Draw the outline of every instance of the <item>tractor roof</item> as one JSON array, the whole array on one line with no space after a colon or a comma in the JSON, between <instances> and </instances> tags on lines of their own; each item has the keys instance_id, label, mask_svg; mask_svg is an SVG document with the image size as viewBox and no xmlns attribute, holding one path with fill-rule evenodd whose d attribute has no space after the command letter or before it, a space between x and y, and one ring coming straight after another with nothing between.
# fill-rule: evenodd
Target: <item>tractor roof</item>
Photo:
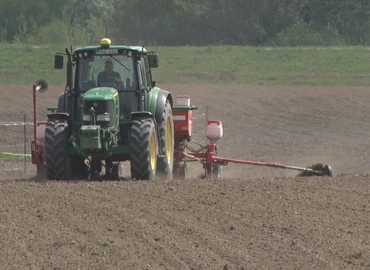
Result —
<instances>
[{"instance_id":1,"label":"tractor roof","mask_svg":"<svg viewBox=\"0 0 370 270\"><path fill-rule=\"evenodd\" d=\"M101 49L118 49L127 50L136 51L140 53L147 53L147 51L144 47L140 46L132 46L120 45L116 45L112 46L111 44L111 40L107 38L101 39L100 46L86 46L75 49L75 53L79 51L83 51L90 50L95 51Z\"/></svg>"},{"instance_id":2,"label":"tractor roof","mask_svg":"<svg viewBox=\"0 0 370 270\"><path fill-rule=\"evenodd\" d=\"M132 51L142 52L146 53L147 51L146 49L140 46L131 46L118 45L114 46L110 46L109 48L114 49L133 50ZM83 51L88 50L95 50L103 48L99 46L86 46L84 47L80 47L75 49L75 53L76 52L83 50Z\"/></svg>"}]
</instances>

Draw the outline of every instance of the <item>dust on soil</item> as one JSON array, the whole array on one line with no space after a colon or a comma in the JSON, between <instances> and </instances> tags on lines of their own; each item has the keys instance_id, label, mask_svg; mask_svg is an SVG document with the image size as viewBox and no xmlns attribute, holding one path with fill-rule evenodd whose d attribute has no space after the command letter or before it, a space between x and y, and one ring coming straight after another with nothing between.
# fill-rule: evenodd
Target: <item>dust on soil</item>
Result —
<instances>
[{"instance_id":1,"label":"dust on soil","mask_svg":"<svg viewBox=\"0 0 370 270\"><path fill-rule=\"evenodd\" d=\"M370 132L370 88L332 87L205 85L161 85L174 94L189 94L193 104L200 108L196 113L194 139L205 143L205 112L208 104L209 118L223 120L224 136L219 143L219 155L225 157L273 162L304 167L319 163L332 165L334 177L296 177L297 171L231 164L222 169L223 177L220 181L201 180L199 176L202 172L200 165L191 163L192 180L137 182L126 181L78 182L33 181L34 168L28 161L26 169L31 179L24 179L24 160L1 160L0 183L0 265L6 269L210 269L306 268L311 269L370 269L370 193L368 157L370 152L369 136ZM30 120L32 113L32 97L30 86L0 86L1 121L23 121L23 113L27 113ZM9 146L23 143L23 127L1 128L0 151L24 149ZM51 87L47 93L39 96L38 117L45 119L47 106L55 105L62 87ZM28 144L31 139L31 127L27 126Z\"/></svg>"}]
</instances>

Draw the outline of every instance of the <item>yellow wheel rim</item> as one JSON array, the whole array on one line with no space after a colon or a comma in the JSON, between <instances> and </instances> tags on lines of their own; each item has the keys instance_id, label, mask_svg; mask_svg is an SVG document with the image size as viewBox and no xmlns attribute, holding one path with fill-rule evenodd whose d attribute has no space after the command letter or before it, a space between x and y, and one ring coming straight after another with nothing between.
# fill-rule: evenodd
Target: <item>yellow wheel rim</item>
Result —
<instances>
[{"instance_id":1,"label":"yellow wheel rim","mask_svg":"<svg viewBox=\"0 0 370 270\"><path fill-rule=\"evenodd\" d=\"M154 132L151 136L150 141L150 161L151 169L154 170L156 165L156 142Z\"/></svg>"},{"instance_id":2,"label":"yellow wheel rim","mask_svg":"<svg viewBox=\"0 0 370 270\"><path fill-rule=\"evenodd\" d=\"M166 144L165 142L166 150L166 156L168 164L171 164L172 160L172 154L171 156L172 150L172 141L171 124L169 120L168 120L166 124Z\"/></svg>"}]
</instances>

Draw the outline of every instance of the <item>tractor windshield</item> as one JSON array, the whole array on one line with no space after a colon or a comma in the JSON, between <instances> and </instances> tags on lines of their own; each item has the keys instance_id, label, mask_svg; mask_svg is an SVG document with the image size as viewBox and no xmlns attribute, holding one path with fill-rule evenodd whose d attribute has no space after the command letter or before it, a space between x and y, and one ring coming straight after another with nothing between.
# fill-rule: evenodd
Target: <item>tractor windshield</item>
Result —
<instances>
[{"instance_id":1,"label":"tractor windshield","mask_svg":"<svg viewBox=\"0 0 370 270\"><path fill-rule=\"evenodd\" d=\"M90 55L92 56L78 58L77 63L76 86L78 86L80 91L84 92L92 88L105 86L117 88L117 90L135 90L137 86L136 85L135 72L133 58L125 55Z\"/></svg>"}]
</instances>

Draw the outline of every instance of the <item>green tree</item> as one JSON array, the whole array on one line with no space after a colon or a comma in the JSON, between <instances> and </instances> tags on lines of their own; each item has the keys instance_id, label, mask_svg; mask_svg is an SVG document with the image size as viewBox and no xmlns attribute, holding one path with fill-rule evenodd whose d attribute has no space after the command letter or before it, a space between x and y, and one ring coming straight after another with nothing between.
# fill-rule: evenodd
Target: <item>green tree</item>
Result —
<instances>
[{"instance_id":1,"label":"green tree","mask_svg":"<svg viewBox=\"0 0 370 270\"><path fill-rule=\"evenodd\" d=\"M57 42L80 43L97 42L107 33L116 42L122 42L134 44L142 43L148 45L217 45L222 44L245 45L261 45L271 43L278 39L282 43L287 44L291 41L295 44L307 42L311 44L332 44L336 42L351 44L368 44L370 40L370 1L366 0L207 0L198 1L192 0L40 0L0 0L0 41L47 42ZM303 31L307 31L307 36Z\"/></svg>"},{"instance_id":2,"label":"green tree","mask_svg":"<svg viewBox=\"0 0 370 270\"><path fill-rule=\"evenodd\" d=\"M119 0L69 0L65 6L63 13L63 25L68 41L73 42L95 42L100 40L105 34L106 29L112 29L113 17L115 12L115 7L118 1Z\"/></svg>"},{"instance_id":3,"label":"green tree","mask_svg":"<svg viewBox=\"0 0 370 270\"><path fill-rule=\"evenodd\" d=\"M36 34L39 29L39 26L50 23L52 20L61 16L61 10L65 2L58 0L51 1L45 0L27 0L29 1L16 0L8 1L4 0L0 0L0 25L2 28L1 36L2 40L11 42L17 39L23 40L32 35Z\"/></svg>"},{"instance_id":4,"label":"green tree","mask_svg":"<svg viewBox=\"0 0 370 270\"><path fill-rule=\"evenodd\" d=\"M366 44L370 42L370 36L369 32L370 22L370 1L366 0L328 0L324 1L316 0L307 0L307 3L309 11L309 20L316 29L320 29L330 27L338 30L339 33L346 39L348 44L356 45L359 44Z\"/></svg>"},{"instance_id":5,"label":"green tree","mask_svg":"<svg viewBox=\"0 0 370 270\"><path fill-rule=\"evenodd\" d=\"M298 20L301 9L303 5L300 0L251 0L247 1L239 0L228 1L224 0L205 0L201 1L165 0L150 1L146 0L125 0L120 3L119 13L116 13L116 21L121 23L117 27L127 40L152 44L183 45L236 44L250 44L255 45L260 44L272 37L276 36L281 30Z\"/></svg>"}]
</instances>

